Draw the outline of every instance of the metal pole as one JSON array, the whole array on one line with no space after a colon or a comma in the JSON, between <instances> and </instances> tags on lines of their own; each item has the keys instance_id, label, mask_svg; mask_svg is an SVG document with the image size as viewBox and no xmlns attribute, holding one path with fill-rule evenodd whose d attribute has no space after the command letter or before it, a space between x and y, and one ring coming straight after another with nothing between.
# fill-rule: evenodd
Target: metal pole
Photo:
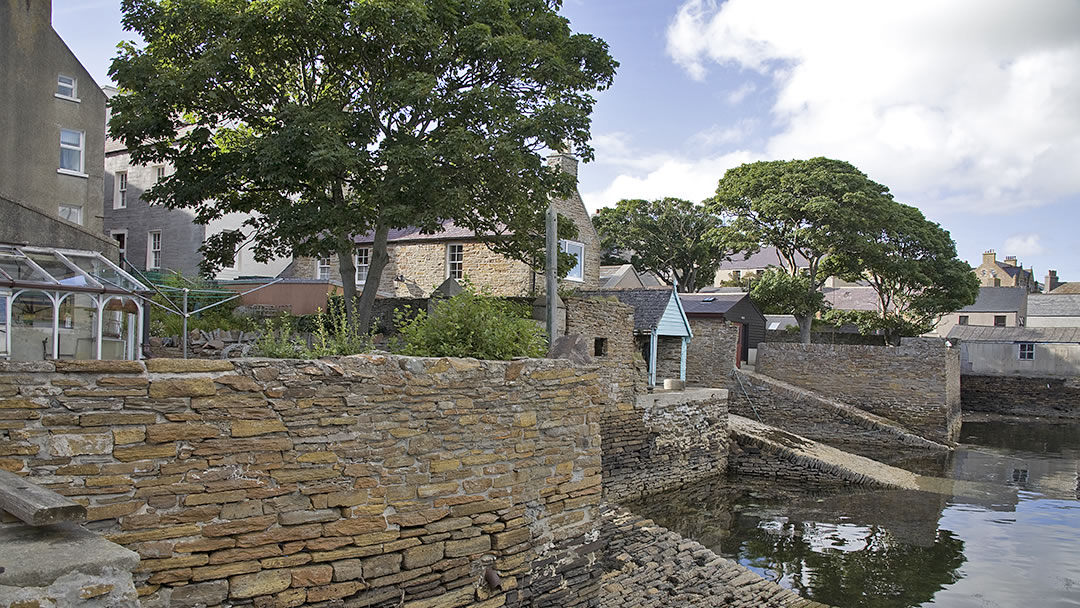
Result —
<instances>
[{"instance_id":1,"label":"metal pole","mask_svg":"<svg viewBox=\"0 0 1080 608\"><path fill-rule=\"evenodd\" d=\"M549 339L549 347L553 344L556 337L557 325L556 317L558 244L557 239L557 215L553 205L549 205L546 212L546 253L545 276L546 298L546 326Z\"/></svg>"},{"instance_id":2,"label":"metal pole","mask_svg":"<svg viewBox=\"0 0 1080 608\"><path fill-rule=\"evenodd\" d=\"M183 336L182 340L183 344L183 358L188 359L188 319L189 315L188 310L188 300L189 288L184 287L183 290L182 302L183 320Z\"/></svg>"}]
</instances>

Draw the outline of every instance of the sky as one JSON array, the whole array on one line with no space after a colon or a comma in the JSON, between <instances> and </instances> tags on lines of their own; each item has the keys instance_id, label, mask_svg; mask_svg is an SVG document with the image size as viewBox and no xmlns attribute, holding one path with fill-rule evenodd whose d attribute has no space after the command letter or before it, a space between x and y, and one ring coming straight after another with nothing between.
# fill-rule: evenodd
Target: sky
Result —
<instances>
[{"instance_id":1,"label":"sky","mask_svg":"<svg viewBox=\"0 0 1080 608\"><path fill-rule=\"evenodd\" d=\"M977 267L985 250L994 249L999 260L1013 254L1042 281L1050 268L1064 281L1080 281L1080 47L1080 3L1075 0L910 0L890 3L855 0L564 0L562 11L575 31L603 37L620 66L612 88L597 94L592 130L595 160L578 168L581 194L591 212L625 198L682 197L698 202L710 196L726 170L746 162L824 156L848 161L891 190L898 201L915 206L954 236L959 256ZM119 0L53 0L53 25L100 85L109 83L107 69L119 41L134 37L121 29Z\"/></svg>"}]
</instances>

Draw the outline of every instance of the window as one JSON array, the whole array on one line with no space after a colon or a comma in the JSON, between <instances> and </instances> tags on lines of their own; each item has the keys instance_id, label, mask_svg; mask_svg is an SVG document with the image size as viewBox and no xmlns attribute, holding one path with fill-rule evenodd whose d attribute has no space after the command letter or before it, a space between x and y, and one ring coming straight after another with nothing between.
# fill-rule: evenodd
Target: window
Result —
<instances>
[{"instance_id":1,"label":"window","mask_svg":"<svg viewBox=\"0 0 1080 608\"><path fill-rule=\"evenodd\" d=\"M65 129L61 129L60 142L60 170L70 172L81 175L83 171L83 132Z\"/></svg>"},{"instance_id":2,"label":"window","mask_svg":"<svg viewBox=\"0 0 1080 608\"><path fill-rule=\"evenodd\" d=\"M60 218L76 224L82 225L82 207L77 205L59 204L59 216Z\"/></svg>"},{"instance_id":3,"label":"window","mask_svg":"<svg viewBox=\"0 0 1080 608\"><path fill-rule=\"evenodd\" d=\"M161 182L165 177L165 166L155 166L155 183Z\"/></svg>"},{"instance_id":4,"label":"window","mask_svg":"<svg viewBox=\"0 0 1080 608\"><path fill-rule=\"evenodd\" d=\"M447 278L459 279L463 278L463 244L448 244L446 256L446 274Z\"/></svg>"},{"instance_id":5,"label":"window","mask_svg":"<svg viewBox=\"0 0 1080 608\"><path fill-rule=\"evenodd\" d=\"M576 258L576 262L573 268L569 272L566 277L567 280L580 281L584 281L583 268L584 247L583 243L572 241L563 240L559 242L561 250L572 255Z\"/></svg>"},{"instance_id":6,"label":"window","mask_svg":"<svg viewBox=\"0 0 1080 608\"><path fill-rule=\"evenodd\" d=\"M126 254L126 244L127 230L112 230L110 233L113 239L115 240L120 251L121 259L123 259Z\"/></svg>"},{"instance_id":7,"label":"window","mask_svg":"<svg viewBox=\"0 0 1080 608\"><path fill-rule=\"evenodd\" d=\"M1018 356L1019 360L1023 360L1034 361L1034 343L1020 343L1019 345Z\"/></svg>"},{"instance_id":8,"label":"window","mask_svg":"<svg viewBox=\"0 0 1080 608\"><path fill-rule=\"evenodd\" d=\"M992 285L995 287L1000 287L1001 285L1001 279L995 278L993 281L994 284Z\"/></svg>"},{"instance_id":9,"label":"window","mask_svg":"<svg viewBox=\"0 0 1080 608\"><path fill-rule=\"evenodd\" d=\"M969 316L967 315L959 315L957 324L962 326L970 324L969 323Z\"/></svg>"},{"instance_id":10,"label":"window","mask_svg":"<svg viewBox=\"0 0 1080 608\"><path fill-rule=\"evenodd\" d=\"M994 315L994 327L1006 327L1006 315Z\"/></svg>"},{"instance_id":11,"label":"window","mask_svg":"<svg viewBox=\"0 0 1080 608\"><path fill-rule=\"evenodd\" d=\"M161 231L150 231L148 235L147 269L161 269Z\"/></svg>"},{"instance_id":12,"label":"window","mask_svg":"<svg viewBox=\"0 0 1080 608\"><path fill-rule=\"evenodd\" d=\"M79 101L77 97L77 79L73 77L62 74L58 74L56 96L65 99L75 101Z\"/></svg>"},{"instance_id":13,"label":"window","mask_svg":"<svg viewBox=\"0 0 1080 608\"><path fill-rule=\"evenodd\" d=\"M594 356L600 357L601 356L606 356L608 347L607 342L607 338L598 337L594 339Z\"/></svg>"},{"instance_id":14,"label":"window","mask_svg":"<svg viewBox=\"0 0 1080 608\"><path fill-rule=\"evenodd\" d=\"M125 209L127 206L126 199L128 184L128 173L125 171L115 173L115 180L116 186L114 194L114 209Z\"/></svg>"},{"instance_id":15,"label":"window","mask_svg":"<svg viewBox=\"0 0 1080 608\"><path fill-rule=\"evenodd\" d=\"M356 270L355 279L357 284L365 284L370 264L370 260L371 248L364 248L358 248L354 261Z\"/></svg>"},{"instance_id":16,"label":"window","mask_svg":"<svg viewBox=\"0 0 1080 608\"><path fill-rule=\"evenodd\" d=\"M319 258L317 262L317 278L321 280L329 280L331 277L331 262L330 258Z\"/></svg>"},{"instance_id":17,"label":"window","mask_svg":"<svg viewBox=\"0 0 1080 608\"><path fill-rule=\"evenodd\" d=\"M741 278L741 271L737 270L732 270L730 274L731 281L732 280L739 281Z\"/></svg>"}]
</instances>

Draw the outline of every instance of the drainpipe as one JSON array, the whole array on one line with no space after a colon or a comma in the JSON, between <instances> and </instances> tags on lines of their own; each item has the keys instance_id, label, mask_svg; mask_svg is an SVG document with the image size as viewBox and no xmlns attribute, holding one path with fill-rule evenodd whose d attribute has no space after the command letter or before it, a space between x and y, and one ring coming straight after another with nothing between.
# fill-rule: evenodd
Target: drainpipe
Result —
<instances>
[{"instance_id":1,"label":"drainpipe","mask_svg":"<svg viewBox=\"0 0 1080 608\"><path fill-rule=\"evenodd\" d=\"M656 329L652 329L650 336L650 350L649 373L649 386L654 387L656 386L656 368L657 354L658 338Z\"/></svg>"},{"instance_id":2,"label":"drainpipe","mask_svg":"<svg viewBox=\"0 0 1080 608\"><path fill-rule=\"evenodd\" d=\"M687 349L689 338L687 337L683 337L681 343L680 377L680 380L684 382L686 381L686 361Z\"/></svg>"}]
</instances>

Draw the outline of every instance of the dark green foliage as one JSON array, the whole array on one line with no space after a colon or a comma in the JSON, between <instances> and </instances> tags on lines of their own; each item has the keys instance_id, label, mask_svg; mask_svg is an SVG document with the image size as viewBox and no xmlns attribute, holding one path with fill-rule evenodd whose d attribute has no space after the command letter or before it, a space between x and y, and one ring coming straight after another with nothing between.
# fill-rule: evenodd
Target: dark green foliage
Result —
<instances>
[{"instance_id":1,"label":"dark green foliage","mask_svg":"<svg viewBox=\"0 0 1080 608\"><path fill-rule=\"evenodd\" d=\"M793 275L776 268L769 268L761 276L757 277L750 292L751 300L766 314L791 314L797 317L812 315L828 307L821 291L810 288L810 281L808 275L801 273Z\"/></svg>"},{"instance_id":2,"label":"dark green foliage","mask_svg":"<svg viewBox=\"0 0 1080 608\"><path fill-rule=\"evenodd\" d=\"M677 282L680 292L694 292L711 284L717 267L722 260L730 256L721 217L687 200L670 197L653 201L637 199L619 201L614 208L602 208L593 220L601 238L601 245L608 253L608 259L617 258L619 253L629 253L631 262L638 271L652 271L669 283Z\"/></svg>"},{"instance_id":3,"label":"dark green foliage","mask_svg":"<svg viewBox=\"0 0 1080 608\"><path fill-rule=\"evenodd\" d=\"M530 309L526 306L517 304L477 291L467 282L463 292L435 305L432 313L421 311L411 318L404 314L398 314L398 351L405 355L443 357L471 357L481 359L508 360L515 357L543 357L547 349L547 342L543 329L529 317Z\"/></svg>"},{"instance_id":4,"label":"dark green foliage","mask_svg":"<svg viewBox=\"0 0 1080 608\"><path fill-rule=\"evenodd\" d=\"M331 299L325 312L320 308L315 315L306 315L302 317L292 317L286 314L275 320L267 320L264 327L263 335L256 345L257 352L262 356L278 358L297 358L312 359L331 356L340 356L356 354L371 350L371 336L359 335L348 326L344 303L341 299Z\"/></svg>"}]
</instances>

